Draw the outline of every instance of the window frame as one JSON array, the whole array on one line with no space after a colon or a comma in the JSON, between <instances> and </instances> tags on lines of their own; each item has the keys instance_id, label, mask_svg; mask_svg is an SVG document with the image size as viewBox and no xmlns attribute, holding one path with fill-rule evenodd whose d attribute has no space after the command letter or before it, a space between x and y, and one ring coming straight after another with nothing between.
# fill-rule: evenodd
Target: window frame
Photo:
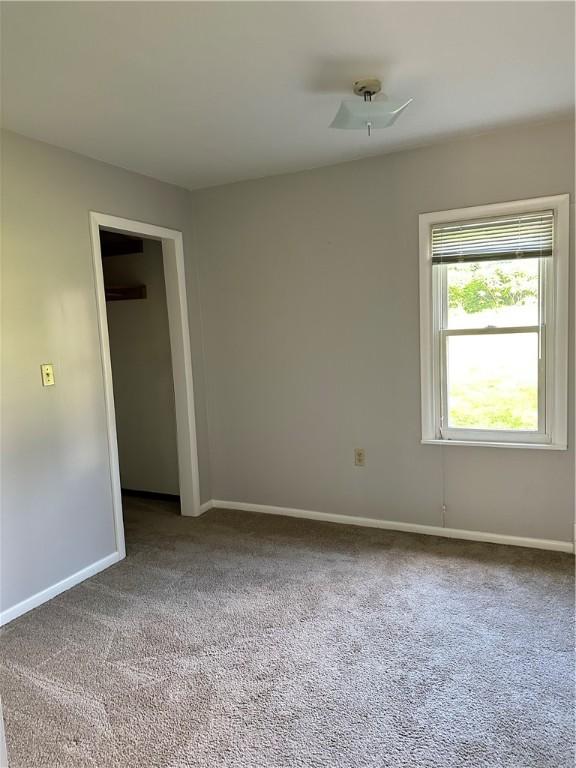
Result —
<instances>
[{"instance_id":1,"label":"window frame","mask_svg":"<svg viewBox=\"0 0 576 768\"><path fill-rule=\"evenodd\" d=\"M528 448L567 450L568 342L569 194L559 195L419 214L420 263L420 311L422 443L427 444ZM446 337L453 334L441 328L441 299L446 293L441 291L442 270L432 270L431 233L433 225L550 210L554 212L554 235L553 256L542 258L543 269L540 319L541 343L544 347L545 370L539 370L539 405L544 398L544 408L539 407L539 428L537 432L454 428L441 428L442 389L445 385L444 362ZM499 328L494 330L478 329L466 329L471 336L479 333L507 333L511 329Z\"/></svg>"}]
</instances>

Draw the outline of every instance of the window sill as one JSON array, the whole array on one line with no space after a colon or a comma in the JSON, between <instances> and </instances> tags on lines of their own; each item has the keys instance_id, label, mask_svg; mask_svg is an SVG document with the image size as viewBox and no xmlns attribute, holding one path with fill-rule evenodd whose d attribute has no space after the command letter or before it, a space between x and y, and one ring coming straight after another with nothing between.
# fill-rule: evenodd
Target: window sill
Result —
<instances>
[{"instance_id":1,"label":"window sill","mask_svg":"<svg viewBox=\"0 0 576 768\"><path fill-rule=\"evenodd\" d=\"M528 443L498 442L463 440L437 439L422 439L420 444L427 445L462 446L502 448L527 449L566 451L568 445L553 443Z\"/></svg>"}]
</instances>

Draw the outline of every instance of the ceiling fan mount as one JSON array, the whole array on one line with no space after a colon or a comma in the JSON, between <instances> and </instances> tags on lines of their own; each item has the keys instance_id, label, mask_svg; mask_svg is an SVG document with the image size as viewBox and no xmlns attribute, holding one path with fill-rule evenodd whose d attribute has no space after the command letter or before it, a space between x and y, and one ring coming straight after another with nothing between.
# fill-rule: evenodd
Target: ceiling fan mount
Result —
<instances>
[{"instance_id":1,"label":"ceiling fan mount","mask_svg":"<svg viewBox=\"0 0 576 768\"><path fill-rule=\"evenodd\" d=\"M353 84L353 91L355 95L362 96L369 99L381 91L382 84L379 78L371 77L356 80Z\"/></svg>"}]
</instances>

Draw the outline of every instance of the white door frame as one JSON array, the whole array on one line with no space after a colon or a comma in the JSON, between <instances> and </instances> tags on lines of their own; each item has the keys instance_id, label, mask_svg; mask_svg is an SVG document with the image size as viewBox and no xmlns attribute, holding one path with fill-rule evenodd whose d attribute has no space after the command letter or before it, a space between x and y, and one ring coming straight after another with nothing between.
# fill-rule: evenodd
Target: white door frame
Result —
<instances>
[{"instance_id":1,"label":"white door frame","mask_svg":"<svg viewBox=\"0 0 576 768\"><path fill-rule=\"evenodd\" d=\"M6 743L5 736L5 732L4 721L2 711L2 703L0 699L0 768L8 768L8 760Z\"/></svg>"},{"instance_id":2,"label":"white door frame","mask_svg":"<svg viewBox=\"0 0 576 768\"><path fill-rule=\"evenodd\" d=\"M161 243L162 248L174 385L181 515L196 516L201 515L193 382L182 232L97 212L90 212L90 221L99 331L109 447L110 473L114 512L117 547L119 554L125 556L124 532L112 373L101 250L99 233L102 229L155 239Z\"/></svg>"}]
</instances>

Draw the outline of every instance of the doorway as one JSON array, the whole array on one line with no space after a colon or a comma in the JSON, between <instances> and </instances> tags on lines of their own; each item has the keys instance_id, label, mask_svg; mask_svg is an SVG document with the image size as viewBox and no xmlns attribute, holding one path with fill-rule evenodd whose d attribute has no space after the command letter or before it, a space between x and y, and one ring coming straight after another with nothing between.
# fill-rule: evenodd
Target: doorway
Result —
<instances>
[{"instance_id":1,"label":"doorway","mask_svg":"<svg viewBox=\"0 0 576 768\"><path fill-rule=\"evenodd\" d=\"M126 483L143 484L139 479L148 475L148 488L138 488L130 490L152 490L151 483L168 493L179 492L181 515L197 516L201 513L191 357L186 294L182 234L177 231L103 214L92 212L90 219L103 376L110 463L110 476L118 553L125 555L118 433L122 430L122 454L124 458L135 448L138 438L130 432L135 416L135 408L123 409L122 424L118 424L114 399L112 361L103 262L103 242L124 241L116 250L126 247L132 254L124 254L134 261L141 242L143 260L137 271L131 269L127 263L107 266L110 307L113 302L124 300L135 306L139 301L146 301L147 291L153 291L160 308L165 307L170 352L155 363L165 370L149 374L149 386L164 380L160 387L164 394L162 403L174 406L171 413L163 412L159 401L147 403L151 421L165 419L162 435L163 451L158 465L150 472L154 460L151 451L123 462L123 478ZM129 377L126 370L118 371L119 406L128 399L130 386L138 387L138 377ZM121 312L112 311L110 326L114 325L116 347L113 352L117 362L128 342L126 338L116 338ZM148 340L137 336L138 329L132 328L130 332L134 343L143 354ZM139 401L151 391L150 386L141 388L136 397ZM173 385L168 392L165 379L169 370ZM153 265L155 257L164 269L158 271ZM136 279L137 273L147 275L148 287L145 280ZM159 302L158 291L161 285L165 294ZM142 366L138 376L146 376L146 367ZM133 359L138 358L138 350L132 350ZM171 466L175 458L177 467Z\"/></svg>"}]
</instances>

